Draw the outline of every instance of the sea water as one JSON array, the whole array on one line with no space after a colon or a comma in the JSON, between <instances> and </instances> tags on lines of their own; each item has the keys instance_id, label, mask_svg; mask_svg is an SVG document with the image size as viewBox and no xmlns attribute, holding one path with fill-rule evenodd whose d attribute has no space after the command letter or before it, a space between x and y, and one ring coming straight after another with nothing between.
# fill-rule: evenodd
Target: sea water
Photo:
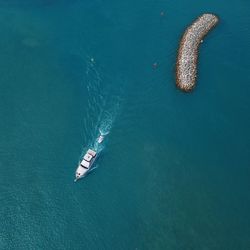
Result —
<instances>
[{"instance_id":1,"label":"sea water","mask_svg":"<svg viewBox=\"0 0 250 250\"><path fill-rule=\"evenodd\" d=\"M230 250L250 248L250 180L250 91L249 60L250 53L249 2L242 0L212 1L152 1L100 1L7 0L0 3L0 25L1 29L0 50L0 204L0 249L184 249L225 249ZM203 12L211 12L220 16L220 23L204 40L200 50L197 85L193 93L185 94L176 89L174 74L178 42L186 26ZM74 172L85 150L93 145L100 129L109 132L105 139L101 153L93 171L81 181L74 183ZM156 62L157 68L151 67Z\"/></svg>"}]
</instances>

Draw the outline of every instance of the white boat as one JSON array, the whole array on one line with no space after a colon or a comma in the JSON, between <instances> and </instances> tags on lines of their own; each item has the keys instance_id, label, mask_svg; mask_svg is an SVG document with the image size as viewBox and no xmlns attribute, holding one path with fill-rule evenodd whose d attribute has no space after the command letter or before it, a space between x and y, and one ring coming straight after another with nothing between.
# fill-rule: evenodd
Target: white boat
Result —
<instances>
[{"instance_id":1,"label":"white boat","mask_svg":"<svg viewBox=\"0 0 250 250\"><path fill-rule=\"evenodd\" d=\"M103 142L104 138L104 135L102 134L98 137L97 141L99 144Z\"/></svg>"},{"instance_id":2,"label":"white boat","mask_svg":"<svg viewBox=\"0 0 250 250\"><path fill-rule=\"evenodd\" d=\"M75 175L75 182L79 179L84 177L90 170L93 164L97 157L97 152L95 150L89 149L88 149L82 160L78 166Z\"/></svg>"},{"instance_id":3,"label":"white boat","mask_svg":"<svg viewBox=\"0 0 250 250\"><path fill-rule=\"evenodd\" d=\"M98 150L94 149L89 148L85 154L83 158L79 164L76 170L75 175L75 182L80 179L84 177L91 169L95 161L98 157ZM96 141L97 141L97 149L98 149L98 145L102 143L105 135L101 133L99 137L98 137Z\"/></svg>"}]
</instances>

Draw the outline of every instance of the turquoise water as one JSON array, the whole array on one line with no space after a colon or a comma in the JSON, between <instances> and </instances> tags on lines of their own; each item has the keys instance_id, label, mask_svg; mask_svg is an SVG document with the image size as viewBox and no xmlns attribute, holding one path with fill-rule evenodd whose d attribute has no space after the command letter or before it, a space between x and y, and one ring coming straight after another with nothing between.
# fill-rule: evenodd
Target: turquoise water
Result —
<instances>
[{"instance_id":1,"label":"turquoise water","mask_svg":"<svg viewBox=\"0 0 250 250\"><path fill-rule=\"evenodd\" d=\"M176 1L91 1L13 0L0 2L0 25L1 29L0 52L0 199L0 249L184 249L222 249L250 249L250 181L250 92L249 59L250 53L249 10L250 4L246 1ZM201 47L198 82L195 91L186 95L175 88L174 72L177 44L186 25L203 12L212 12L220 15L220 24L206 38ZM85 178L77 183L73 182L75 169L85 149L93 143L100 127L110 131L95 170ZM158 69L151 68L154 62L158 63ZM162 10L166 15L160 16Z\"/></svg>"}]
</instances>

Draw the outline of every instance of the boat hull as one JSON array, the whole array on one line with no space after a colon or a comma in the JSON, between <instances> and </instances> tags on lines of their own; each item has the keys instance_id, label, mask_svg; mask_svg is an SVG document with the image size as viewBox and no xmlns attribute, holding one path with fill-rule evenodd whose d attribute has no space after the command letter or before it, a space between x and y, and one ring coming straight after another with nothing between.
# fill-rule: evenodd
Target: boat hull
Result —
<instances>
[{"instance_id":1,"label":"boat hull","mask_svg":"<svg viewBox=\"0 0 250 250\"><path fill-rule=\"evenodd\" d=\"M99 154L96 154L96 155L90 163L89 167L90 168L86 169L81 166L81 164L79 164L75 173L75 178L74 182L75 182L83 178L89 174L93 168L93 166L95 162L99 156ZM77 173L81 173L80 175Z\"/></svg>"}]
</instances>

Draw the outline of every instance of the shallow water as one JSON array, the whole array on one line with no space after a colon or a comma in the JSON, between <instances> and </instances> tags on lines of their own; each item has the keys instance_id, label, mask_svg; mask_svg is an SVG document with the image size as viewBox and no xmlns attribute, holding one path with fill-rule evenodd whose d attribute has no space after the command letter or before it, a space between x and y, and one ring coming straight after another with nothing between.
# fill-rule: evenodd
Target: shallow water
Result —
<instances>
[{"instance_id":1,"label":"shallow water","mask_svg":"<svg viewBox=\"0 0 250 250\"><path fill-rule=\"evenodd\" d=\"M184 1L127 1L122 3L115 1L40 1L0 1L0 24L2 32L0 43L0 68L1 72L0 89L0 200L0 249L200 249L250 249L250 206L249 185L250 169L250 109L249 44L249 2L232 0L220 3L214 0L208 2ZM197 86L191 94L183 94L175 88L174 69L177 45L184 28L203 12L212 12L219 15L220 23L205 39L200 51ZM93 143L99 128L104 126L110 131L96 169L79 183L73 183L75 169L85 149ZM151 68L154 62L158 63L157 69ZM165 14L160 16L162 10Z\"/></svg>"}]
</instances>

